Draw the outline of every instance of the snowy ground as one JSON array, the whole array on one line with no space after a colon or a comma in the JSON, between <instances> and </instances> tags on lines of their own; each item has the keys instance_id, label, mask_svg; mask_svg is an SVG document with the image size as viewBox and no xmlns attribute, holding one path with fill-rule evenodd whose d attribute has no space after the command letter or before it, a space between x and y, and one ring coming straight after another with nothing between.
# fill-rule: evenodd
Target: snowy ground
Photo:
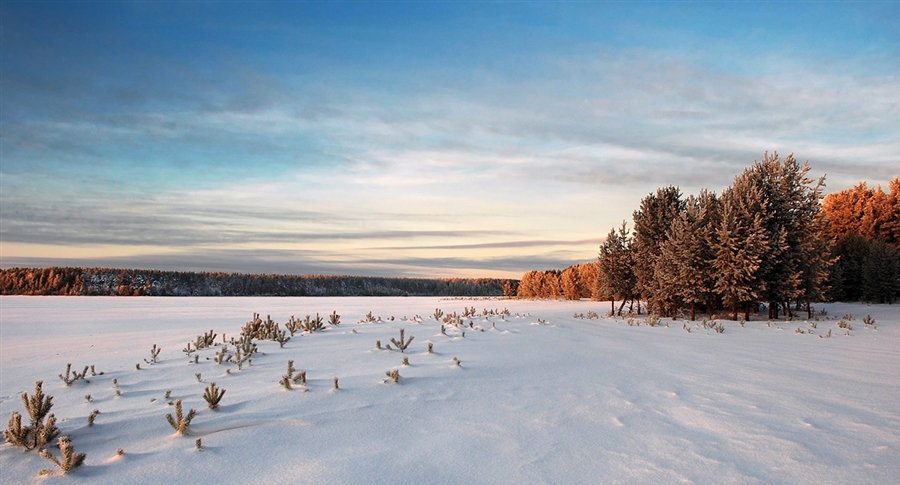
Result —
<instances>
[{"instance_id":1,"label":"snowy ground","mask_svg":"<svg viewBox=\"0 0 900 485\"><path fill-rule=\"evenodd\" d=\"M725 322L722 334L680 321L663 320L661 326L628 325L625 319L581 319L574 313L607 312L609 303L408 298L127 298L1 297L0 302L0 413L5 421L13 411L25 413L19 394L33 392L35 380L43 380L60 428L87 457L85 465L66 476L38 477L38 470L53 466L35 452L0 444L0 482L5 483L412 483L640 483L897 484L900 472L900 307L826 304L828 315L809 335L810 322ZM210 328L231 339L256 311L282 324L292 315L328 314L335 310L342 316L342 325L291 339L282 350L276 342L259 342L260 352L245 369L211 360L218 348L199 352L200 364L192 364L181 349ZM477 311L510 309L509 318L477 316L463 338L454 327L442 335L433 311L458 312L473 305ZM186 436L176 436L164 417L174 409L163 396L166 391L198 412ZM307 389L285 390L278 384L290 358L308 375ZM93 364L100 375L67 386L57 377L69 362L77 369ZM219 410L209 410L201 394L210 381L227 390ZM399 336L399 327L416 338L405 353L374 348ZM854 317L849 337L837 319L850 312ZM153 343L162 348L159 364L147 365ZM400 384L382 383L390 369L400 369ZM382 323L356 323L371 311ZM86 422L93 409L101 411L92 428ZM873 327L861 323L867 313L876 319ZM117 378L122 396L112 389ZM420 315L423 322L402 321Z\"/></svg>"}]
</instances>

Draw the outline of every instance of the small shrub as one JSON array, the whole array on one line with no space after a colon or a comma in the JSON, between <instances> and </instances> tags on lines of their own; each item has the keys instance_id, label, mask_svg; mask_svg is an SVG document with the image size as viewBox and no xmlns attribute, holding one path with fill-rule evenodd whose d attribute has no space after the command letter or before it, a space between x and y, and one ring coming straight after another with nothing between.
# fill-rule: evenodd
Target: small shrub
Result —
<instances>
[{"instance_id":1,"label":"small shrub","mask_svg":"<svg viewBox=\"0 0 900 485\"><path fill-rule=\"evenodd\" d=\"M42 457L51 461L56 464L60 472L64 474L82 465L86 457L86 453L76 453L73 445L68 437L60 437L58 440L58 446L61 452L61 458L58 459L45 449L40 452ZM39 472L41 476L53 473L51 470L44 469Z\"/></svg>"},{"instance_id":2,"label":"small shrub","mask_svg":"<svg viewBox=\"0 0 900 485\"><path fill-rule=\"evenodd\" d=\"M399 370L394 369L394 370L387 371L386 374L389 380L395 383L398 383L400 375L399 374Z\"/></svg>"},{"instance_id":3,"label":"small shrub","mask_svg":"<svg viewBox=\"0 0 900 485\"><path fill-rule=\"evenodd\" d=\"M71 371L72 364L70 362L67 366L65 376L63 374L59 374L59 378L64 382L67 387L71 386L72 383L76 381L84 378L88 371L89 366L85 366L83 372L79 373L76 371Z\"/></svg>"},{"instance_id":4,"label":"small shrub","mask_svg":"<svg viewBox=\"0 0 900 485\"><path fill-rule=\"evenodd\" d=\"M875 321L875 319L871 317L872 316L868 314L862 319L863 323L867 326L870 325L874 325Z\"/></svg>"},{"instance_id":5,"label":"small shrub","mask_svg":"<svg viewBox=\"0 0 900 485\"><path fill-rule=\"evenodd\" d=\"M88 417L88 426L91 427L93 426L96 416L100 414L100 412L98 409L94 409L90 414Z\"/></svg>"},{"instance_id":6,"label":"small shrub","mask_svg":"<svg viewBox=\"0 0 900 485\"><path fill-rule=\"evenodd\" d=\"M150 359L144 359L145 363L152 365L158 363L158 358L162 348L158 348L156 344L154 344L150 351L151 357Z\"/></svg>"},{"instance_id":7,"label":"small shrub","mask_svg":"<svg viewBox=\"0 0 900 485\"><path fill-rule=\"evenodd\" d=\"M211 382L204 392L203 398L207 401L209 409L214 410L218 408L220 402L226 391L223 389L218 388L215 382Z\"/></svg>"},{"instance_id":8,"label":"small shrub","mask_svg":"<svg viewBox=\"0 0 900 485\"><path fill-rule=\"evenodd\" d=\"M176 430L177 434L182 435L186 434L191 421L195 416L196 412L194 409L190 409L186 418L183 414L182 409L182 401L179 399L175 401L175 415L167 414L166 418L170 425Z\"/></svg>"},{"instance_id":9,"label":"small shrub","mask_svg":"<svg viewBox=\"0 0 900 485\"><path fill-rule=\"evenodd\" d=\"M196 350L203 349L211 347L215 345L215 339L217 335L212 329L210 331L202 335L199 335L195 341Z\"/></svg>"},{"instance_id":10,"label":"small shrub","mask_svg":"<svg viewBox=\"0 0 900 485\"><path fill-rule=\"evenodd\" d=\"M399 331L400 333L400 337L399 341L395 339L391 338L391 342L403 353L407 347L408 348L409 344L413 341L414 337L410 336L408 340L404 340L404 329L400 327Z\"/></svg>"},{"instance_id":11,"label":"small shrub","mask_svg":"<svg viewBox=\"0 0 900 485\"><path fill-rule=\"evenodd\" d=\"M54 438L61 432L56 426L56 419L54 415L48 413L53 406L52 401L53 397L44 395L42 389L42 381L36 381L34 394L30 396L26 393L21 395L26 411L30 418L30 426L22 426L20 413L12 412L8 427L3 433L4 439L9 443L15 446L22 446L27 450L36 449L41 450Z\"/></svg>"},{"instance_id":12,"label":"small shrub","mask_svg":"<svg viewBox=\"0 0 900 485\"><path fill-rule=\"evenodd\" d=\"M329 324L333 326L339 325L340 323L340 315L337 314L334 310L331 315L329 317Z\"/></svg>"}]
</instances>

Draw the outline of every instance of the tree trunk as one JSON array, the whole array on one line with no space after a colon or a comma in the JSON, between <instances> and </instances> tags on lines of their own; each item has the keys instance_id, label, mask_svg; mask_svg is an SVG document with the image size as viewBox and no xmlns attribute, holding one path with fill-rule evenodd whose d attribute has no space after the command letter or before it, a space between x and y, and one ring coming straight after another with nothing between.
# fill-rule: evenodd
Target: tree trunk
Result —
<instances>
[{"instance_id":1,"label":"tree trunk","mask_svg":"<svg viewBox=\"0 0 900 485\"><path fill-rule=\"evenodd\" d=\"M695 309L696 305L693 301L691 304L691 321L695 321Z\"/></svg>"}]
</instances>

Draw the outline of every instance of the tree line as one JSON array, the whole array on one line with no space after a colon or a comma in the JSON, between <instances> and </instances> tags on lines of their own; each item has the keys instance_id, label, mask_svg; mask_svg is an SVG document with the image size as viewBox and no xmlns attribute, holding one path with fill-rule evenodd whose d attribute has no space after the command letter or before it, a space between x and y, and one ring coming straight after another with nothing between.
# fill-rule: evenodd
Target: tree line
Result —
<instances>
[{"instance_id":1,"label":"tree line","mask_svg":"<svg viewBox=\"0 0 900 485\"><path fill-rule=\"evenodd\" d=\"M641 301L648 312L673 317L680 311L690 312L692 320L700 310L710 315L725 310L736 320L740 311L747 318L764 305L770 319L803 307L810 314L812 301L835 300L893 303L900 295L900 178L891 179L889 194L864 184L823 198L824 178L810 179L808 163L799 164L791 154L782 161L777 153L765 154L761 161L746 169L721 195L705 190L685 198L676 186L663 187L645 197L633 214L633 230L625 223L609 232L596 261L560 270L530 271L522 277L517 293L519 297L611 300L611 312L621 314L626 303L641 312Z\"/></svg>"},{"instance_id":2,"label":"tree line","mask_svg":"<svg viewBox=\"0 0 900 485\"><path fill-rule=\"evenodd\" d=\"M253 274L211 272L184 272L129 269L52 267L48 268L16 268L0 270L0 294L4 295L169 296L502 296L505 288L515 284L514 280L483 278L463 278L429 279L348 276Z\"/></svg>"}]
</instances>

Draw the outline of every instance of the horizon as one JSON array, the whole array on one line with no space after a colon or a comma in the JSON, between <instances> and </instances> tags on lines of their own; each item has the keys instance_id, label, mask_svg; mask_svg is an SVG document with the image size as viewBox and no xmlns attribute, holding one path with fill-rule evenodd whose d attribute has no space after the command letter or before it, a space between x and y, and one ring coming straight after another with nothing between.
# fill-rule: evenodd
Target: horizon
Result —
<instances>
[{"instance_id":1,"label":"horizon","mask_svg":"<svg viewBox=\"0 0 900 485\"><path fill-rule=\"evenodd\" d=\"M416 278L520 278L525 271L555 269L594 260L606 232L629 219L643 197L660 186L677 185L684 194L721 190L767 151L810 161L811 177L826 175L826 193L848 189L860 182L885 186L896 173L900 148L900 3L758 3L754 2L422 3L99 3L7 1L0 10L0 267L95 267L260 274L341 275Z\"/></svg>"}]
</instances>

